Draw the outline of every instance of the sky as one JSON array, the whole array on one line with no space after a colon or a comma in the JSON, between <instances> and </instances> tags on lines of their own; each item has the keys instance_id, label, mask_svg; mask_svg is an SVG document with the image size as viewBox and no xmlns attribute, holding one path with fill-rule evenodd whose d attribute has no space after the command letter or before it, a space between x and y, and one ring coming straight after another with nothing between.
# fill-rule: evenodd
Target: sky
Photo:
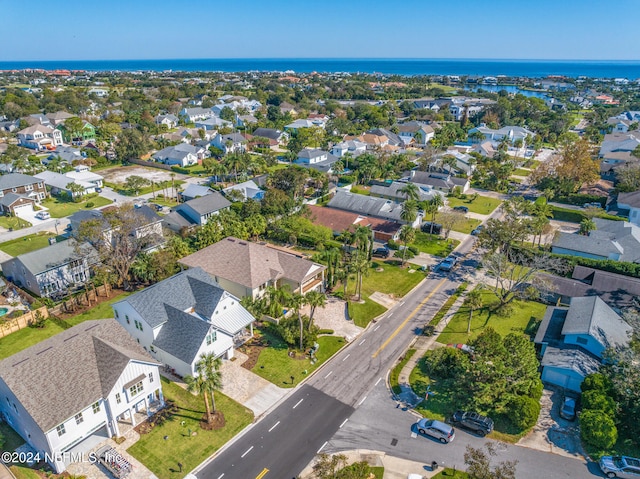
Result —
<instances>
[{"instance_id":1,"label":"sky","mask_svg":"<svg viewBox=\"0 0 640 479\"><path fill-rule=\"evenodd\" d=\"M415 58L640 60L640 0L294 0L101 0L26 1L0 0L1 61L44 60L174 59L181 58Z\"/></svg>"}]
</instances>

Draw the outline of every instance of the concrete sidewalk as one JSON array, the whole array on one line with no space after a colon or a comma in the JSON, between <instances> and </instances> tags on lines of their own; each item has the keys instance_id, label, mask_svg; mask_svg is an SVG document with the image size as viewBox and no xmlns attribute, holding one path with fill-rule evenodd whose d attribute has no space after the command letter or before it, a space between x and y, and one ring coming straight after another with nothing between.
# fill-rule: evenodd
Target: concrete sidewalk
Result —
<instances>
[{"instance_id":1,"label":"concrete sidewalk","mask_svg":"<svg viewBox=\"0 0 640 479\"><path fill-rule=\"evenodd\" d=\"M353 450L351 451L343 451L340 453L347 457L347 464L351 464L357 462L366 461L370 466L377 467L384 467L384 479L407 479L408 474L418 474L425 478L431 478L443 469L432 470L430 465L424 463L398 458L379 451L363 450ZM314 460L301 472L300 477L304 479L308 479L312 478Z\"/></svg>"}]
</instances>

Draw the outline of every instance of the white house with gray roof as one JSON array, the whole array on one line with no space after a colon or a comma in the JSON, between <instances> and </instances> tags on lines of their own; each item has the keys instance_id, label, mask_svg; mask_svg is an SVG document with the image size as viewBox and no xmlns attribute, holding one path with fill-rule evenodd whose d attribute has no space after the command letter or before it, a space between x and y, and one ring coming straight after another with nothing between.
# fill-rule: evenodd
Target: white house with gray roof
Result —
<instances>
[{"instance_id":1,"label":"white house with gray roof","mask_svg":"<svg viewBox=\"0 0 640 479\"><path fill-rule=\"evenodd\" d=\"M151 413L164 405L158 363L113 319L86 321L24 350L0 362L0 412L9 425L42 457L54 458L48 463L59 474L67 468L69 456L63 453L87 453L99 444L114 436L121 436L122 428L134 426Z\"/></svg>"},{"instance_id":2,"label":"white house with gray roof","mask_svg":"<svg viewBox=\"0 0 640 479\"><path fill-rule=\"evenodd\" d=\"M298 154L298 156L294 163L306 168L312 168L327 173L331 173L333 165L341 159L324 150L313 148L303 148Z\"/></svg>"},{"instance_id":3,"label":"white house with gray roof","mask_svg":"<svg viewBox=\"0 0 640 479\"><path fill-rule=\"evenodd\" d=\"M154 160L169 165L177 165L183 167L194 165L198 163L198 150L199 149L189 144L181 143L177 145L167 147L157 152L153 156Z\"/></svg>"},{"instance_id":4,"label":"white house with gray roof","mask_svg":"<svg viewBox=\"0 0 640 479\"><path fill-rule=\"evenodd\" d=\"M95 249L87 243L79 245L73 238L33 251L19 255L2 263L1 266L4 276L17 285L39 296L50 297L65 294L69 291L84 286L91 276L92 267L98 263L98 255Z\"/></svg>"},{"instance_id":5,"label":"white house with gray roof","mask_svg":"<svg viewBox=\"0 0 640 479\"><path fill-rule=\"evenodd\" d=\"M179 112L179 116L185 119L189 123L193 123L198 120L204 120L215 116L215 112L208 108L195 107L193 108L184 108Z\"/></svg>"},{"instance_id":6,"label":"white house with gray roof","mask_svg":"<svg viewBox=\"0 0 640 479\"><path fill-rule=\"evenodd\" d=\"M231 204L220 192L212 191L211 193L185 202L176 207L174 211L178 213L186 219L193 225L204 225L214 216L218 215L220 211L229 208Z\"/></svg>"},{"instance_id":7,"label":"white house with gray roof","mask_svg":"<svg viewBox=\"0 0 640 479\"><path fill-rule=\"evenodd\" d=\"M541 349L542 381L578 392L584 377L597 371L606 350L623 348L628 345L632 328L598 296L572 297L569 308L559 307L549 307L538 329L534 342Z\"/></svg>"},{"instance_id":8,"label":"white house with gray roof","mask_svg":"<svg viewBox=\"0 0 640 479\"><path fill-rule=\"evenodd\" d=\"M624 193L619 193L617 200L618 209L623 210L629 210L628 214L629 222L634 224L640 226L640 189L639 191Z\"/></svg>"},{"instance_id":9,"label":"white house with gray roof","mask_svg":"<svg viewBox=\"0 0 640 479\"><path fill-rule=\"evenodd\" d=\"M234 344L239 344L252 335L253 316L242 306L237 298L220 287L206 272L199 268L194 268L179 273L167 279L149 287L113 305L114 315L117 321L156 359L172 368L180 376L195 374L195 365L202 354L211 354L229 359L233 356Z\"/></svg>"}]
</instances>

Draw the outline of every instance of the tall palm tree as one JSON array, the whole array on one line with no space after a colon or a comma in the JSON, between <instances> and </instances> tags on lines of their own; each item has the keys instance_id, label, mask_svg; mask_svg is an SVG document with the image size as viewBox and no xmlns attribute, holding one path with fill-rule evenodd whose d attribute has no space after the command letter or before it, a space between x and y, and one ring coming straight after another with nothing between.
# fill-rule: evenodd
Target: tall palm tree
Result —
<instances>
[{"instance_id":1,"label":"tall palm tree","mask_svg":"<svg viewBox=\"0 0 640 479\"><path fill-rule=\"evenodd\" d=\"M215 412L215 404L214 391L221 389L222 385L221 374L219 370L221 363L221 359L215 357L214 353L203 353L200 360L196 363L195 368L196 376L187 375L184 378L188 391L203 396L205 404L207 422L210 424L213 421L212 412ZM209 399L211 397L212 404L210 407Z\"/></svg>"},{"instance_id":2,"label":"tall palm tree","mask_svg":"<svg viewBox=\"0 0 640 479\"><path fill-rule=\"evenodd\" d=\"M265 293L267 314L274 318L282 317L284 309L290 304L291 291L289 285L285 285L280 287L268 286Z\"/></svg>"},{"instance_id":3,"label":"tall palm tree","mask_svg":"<svg viewBox=\"0 0 640 479\"><path fill-rule=\"evenodd\" d=\"M310 310L308 330L310 331L313 323L313 318L317 307L324 308L327 302L327 298L325 294L318 291L313 290L308 292L305 296L306 300L306 304L310 305Z\"/></svg>"},{"instance_id":4,"label":"tall palm tree","mask_svg":"<svg viewBox=\"0 0 640 479\"><path fill-rule=\"evenodd\" d=\"M334 288L336 281L336 272L338 265L339 260L341 255L339 249L335 248L330 248L324 251L323 257L327 264L327 284L329 288Z\"/></svg>"},{"instance_id":5,"label":"tall palm tree","mask_svg":"<svg viewBox=\"0 0 640 479\"><path fill-rule=\"evenodd\" d=\"M419 201L419 190L418 186L414 183L408 183L397 191L404 194L406 199L408 200Z\"/></svg>"},{"instance_id":6,"label":"tall palm tree","mask_svg":"<svg viewBox=\"0 0 640 479\"><path fill-rule=\"evenodd\" d=\"M475 288L467 294L464 303L469 309L469 316L467 330L467 334L470 334L470 327L472 319L473 313L476 310L482 308L483 304L481 292L479 288Z\"/></svg>"},{"instance_id":7,"label":"tall palm tree","mask_svg":"<svg viewBox=\"0 0 640 479\"><path fill-rule=\"evenodd\" d=\"M302 307L306 304L306 300L305 296L297 292L292 294L290 300L290 304L296 313L298 317L300 332L299 345L299 349L302 351L304 348L304 329L303 318L301 312Z\"/></svg>"},{"instance_id":8,"label":"tall palm tree","mask_svg":"<svg viewBox=\"0 0 640 479\"><path fill-rule=\"evenodd\" d=\"M402 266L404 266L406 261L406 252L409 244L415 240L415 230L409 225L403 225L400 231L399 238L403 242L404 246L402 257Z\"/></svg>"},{"instance_id":9,"label":"tall palm tree","mask_svg":"<svg viewBox=\"0 0 640 479\"><path fill-rule=\"evenodd\" d=\"M368 257L361 253L356 252L352 260L352 267L356 274L357 281L356 288L357 300L360 301L361 299L361 294L363 277L369 274L371 264Z\"/></svg>"},{"instance_id":10,"label":"tall palm tree","mask_svg":"<svg viewBox=\"0 0 640 479\"><path fill-rule=\"evenodd\" d=\"M402 220L409 224L411 224L416 220L418 212L418 206L416 200L406 200L402 205L400 216Z\"/></svg>"},{"instance_id":11,"label":"tall palm tree","mask_svg":"<svg viewBox=\"0 0 640 479\"><path fill-rule=\"evenodd\" d=\"M365 253L369 257L370 252L371 248L370 246L372 242L372 230L365 226L357 226L353 236L353 241L357 248L359 250Z\"/></svg>"}]
</instances>

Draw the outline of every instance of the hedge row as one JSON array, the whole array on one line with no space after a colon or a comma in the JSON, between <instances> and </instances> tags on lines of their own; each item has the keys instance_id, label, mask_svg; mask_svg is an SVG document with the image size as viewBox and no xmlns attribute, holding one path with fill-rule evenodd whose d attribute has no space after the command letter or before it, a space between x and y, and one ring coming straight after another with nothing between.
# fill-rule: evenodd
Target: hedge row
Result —
<instances>
[{"instance_id":1,"label":"hedge row","mask_svg":"<svg viewBox=\"0 0 640 479\"><path fill-rule=\"evenodd\" d=\"M583 220L588 218L586 214L582 211L552 206L553 219L560 221L564 221L577 223L581 223ZM625 221L625 218L617 216L610 215L605 213L601 213L596 215L597 218L618 221Z\"/></svg>"},{"instance_id":2,"label":"hedge row","mask_svg":"<svg viewBox=\"0 0 640 479\"><path fill-rule=\"evenodd\" d=\"M580 194L570 194L572 195L555 197L554 196L553 201L566 204L581 206L586 203L590 203L597 202L604 208L607 199L608 198L596 195Z\"/></svg>"}]
</instances>

